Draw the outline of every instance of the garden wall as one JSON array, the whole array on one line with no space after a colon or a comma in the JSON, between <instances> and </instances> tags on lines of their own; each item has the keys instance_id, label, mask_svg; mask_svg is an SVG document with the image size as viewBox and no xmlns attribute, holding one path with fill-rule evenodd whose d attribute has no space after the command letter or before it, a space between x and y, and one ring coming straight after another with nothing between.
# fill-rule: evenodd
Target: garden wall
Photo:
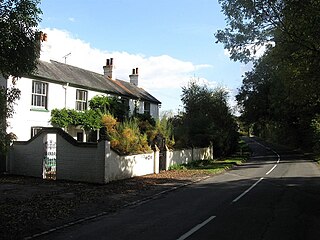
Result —
<instances>
[{"instance_id":1,"label":"garden wall","mask_svg":"<svg viewBox=\"0 0 320 240\"><path fill-rule=\"evenodd\" d=\"M196 160L213 159L213 148L211 145L210 147L204 148L194 148L190 149L174 150L168 150L167 148L166 157L166 170L168 170L172 165L181 164L186 164L191 162L192 161Z\"/></svg>"},{"instance_id":2,"label":"garden wall","mask_svg":"<svg viewBox=\"0 0 320 240\"><path fill-rule=\"evenodd\" d=\"M40 133L28 141L18 142L14 142L10 149L8 158L7 171L12 174L47 178L48 174L51 178L55 179L101 183L106 183L110 181L155 173L158 173L159 157L159 152L153 152L146 154L127 156L120 156L114 151L110 149L110 143L107 141L101 141L98 143L82 143L78 142L62 130L58 128L44 128Z\"/></svg>"},{"instance_id":3,"label":"garden wall","mask_svg":"<svg viewBox=\"0 0 320 240\"><path fill-rule=\"evenodd\" d=\"M18 142L14 142L10 148L7 163L7 172L12 174L55 179L101 183L105 183L116 180L155 173L159 173L159 150L150 153L125 156L121 156L111 149L109 141L101 141L97 143L82 143L78 142L60 128L44 128L38 134L28 141ZM175 164L179 164L188 163L194 160L207 159L213 158L213 150L211 146L207 148L189 149L170 151L168 149L165 155L166 169Z\"/></svg>"}]
</instances>

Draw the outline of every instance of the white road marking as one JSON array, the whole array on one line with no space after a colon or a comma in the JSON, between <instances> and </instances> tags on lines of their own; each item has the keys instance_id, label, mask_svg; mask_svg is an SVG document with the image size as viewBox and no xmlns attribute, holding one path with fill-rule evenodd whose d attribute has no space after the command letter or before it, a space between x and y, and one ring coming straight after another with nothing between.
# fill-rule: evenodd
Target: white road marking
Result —
<instances>
[{"instance_id":1,"label":"white road marking","mask_svg":"<svg viewBox=\"0 0 320 240\"><path fill-rule=\"evenodd\" d=\"M278 163L274 165L266 174L267 175L268 175L276 168L279 163L281 159L280 155L276 152L277 151L272 150L277 156L278 157L277 162Z\"/></svg>"},{"instance_id":2,"label":"white road marking","mask_svg":"<svg viewBox=\"0 0 320 240\"><path fill-rule=\"evenodd\" d=\"M212 216L210 217L206 220L200 224L199 224L186 233L182 235L182 236L177 239L178 240L183 240L187 238L200 229L207 224L217 216Z\"/></svg>"},{"instance_id":3,"label":"white road marking","mask_svg":"<svg viewBox=\"0 0 320 240\"><path fill-rule=\"evenodd\" d=\"M265 178L262 177L250 187L244 192L232 201L234 203L238 201L239 200L244 196L250 191L259 183Z\"/></svg>"},{"instance_id":4,"label":"white road marking","mask_svg":"<svg viewBox=\"0 0 320 240\"><path fill-rule=\"evenodd\" d=\"M278 158L276 164L265 174L268 175L277 167L277 163L278 165L281 159L280 155L274 150L270 149L272 148L267 147L260 143L254 140L253 141L263 147L268 150L270 150L277 155Z\"/></svg>"},{"instance_id":5,"label":"white road marking","mask_svg":"<svg viewBox=\"0 0 320 240\"><path fill-rule=\"evenodd\" d=\"M276 164L265 174L268 175L277 167L277 164Z\"/></svg>"}]
</instances>

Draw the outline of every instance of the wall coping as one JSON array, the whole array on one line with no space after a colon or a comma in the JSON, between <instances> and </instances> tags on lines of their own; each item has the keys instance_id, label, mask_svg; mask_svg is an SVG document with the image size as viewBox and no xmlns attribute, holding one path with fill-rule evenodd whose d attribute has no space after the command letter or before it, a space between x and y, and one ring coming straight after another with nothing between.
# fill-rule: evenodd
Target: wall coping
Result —
<instances>
[{"instance_id":1,"label":"wall coping","mask_svg":"<svg viewBox=\"0 0 320 240\"><path fill-rule=\"evenodd\" d=\"M42 134L45 133L56 133L58 134L68 142L73 145L79 147L97 147L98 143L92 142L79 142L63 130L61 128L53 127L45 127L41 129L37 134L27 141L15 141L12 143L19 145L26 145L32 142Z\"/></svg>"}]
</instances>

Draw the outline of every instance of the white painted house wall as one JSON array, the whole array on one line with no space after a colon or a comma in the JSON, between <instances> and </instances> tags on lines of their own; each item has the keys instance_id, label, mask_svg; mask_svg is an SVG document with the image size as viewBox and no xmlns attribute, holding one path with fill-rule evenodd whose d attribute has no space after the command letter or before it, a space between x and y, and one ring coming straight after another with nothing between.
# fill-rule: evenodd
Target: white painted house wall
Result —
<instances>
[{"instance_id":1,"label":"white painted house wall","mask_svg":"<svg viewBox=\"0 0 320 240\"><path fill-rule=\"evenodd\" d=\"M31 137L31 127L51 127L50 119L51 117L51 110L56 108L59 109L65 108L70 109L75 109L76 105L76 93L77 89L88 91L88 101L96 95L102 95L106 96L107 94L100 92L84 89L86 88L79 88L68 85L49 82L40 80L40 82L48 83L48 96L47 109L40 109L31 105L32 99L32 83L34 79L26 78L22 78L16 81L15 87L21 90L20 100L16 101L14 118L8 119L9 125L7 131L16 134L18 141L28 141ZM158 105L156 104L150 103L150 115L157 119L159 115ZM136 105L135 100L131 99L129 101L130 112L133 113ZM8 88L12 86L12 80L10 77L6 82L5 78L0 80L3 85L8 84ZM144 113L144 105L142 101L138 101L138 107L139 113ZM76 133L81 129L70 132L73 137L76 137Z\"/></svg>"},{"instance_id":2,"label":"white painted house wall","mask_svg":"<svg viewBox=\"0 0 320 240\"><path fill-rule=\"evenodd\" d=\"M8 119L9 126L6 132L12 132L17 135L18 140L24 141L30 139L31 135L31 127L37 126L48 127L52 125L49 123L50 115L50 111L41 111L31 108L32 86L32 79L24 78L20 78L16 83L15 87L21 90L21 94L20 99L16 101L16 105L14 107L15 113L12 118ZM48 109L52 109L52 106L61 106L61 102L62 96L58 96L62 94L59 90L59 86L49 85L49 94L54 93L56 90L55 96L52 94L52 97L49 96ZM11 78L8 81L8 87L12 86Z\"/></svg>"},{"instance_id":3,"label":"white painted house wall","mask_svg":"<svg viewBox=\"0 0 320 240\"><path fill-rule=\"evenodd\" d=\"M130 99L129 104L130 114L131 112L132 114L137 106L138 112L139 113L144 113L145 109L144 108L144 102L142 101ZM159 108L158 104L150 103L150 114L155 120L159 119Z\"/></svg>"}]
</instances>

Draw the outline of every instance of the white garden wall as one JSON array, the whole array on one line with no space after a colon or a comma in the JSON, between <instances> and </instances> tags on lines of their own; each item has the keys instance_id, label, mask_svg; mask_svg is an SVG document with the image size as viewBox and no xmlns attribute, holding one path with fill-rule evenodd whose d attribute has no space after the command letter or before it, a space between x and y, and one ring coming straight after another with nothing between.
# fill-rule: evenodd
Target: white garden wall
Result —
<instances>
[{"instance_id":1,"label":"white garden wall","mask_svg":"<svg viewBox=\"0 0 320 240\"><path fill-rule=\"evenodd\" d=\"M105 169L105 182L116 180L124 179L136 176L140 176L155 173L155 164L157 164L158 160L155 160L155 154L153 153L135 155L127 156L121 156L117 154L117 153L110 149L110 143L106 141L106 146Z\"/></svg>"},{"instance_id":2,"label":"white garden wall","mask_svg":"<svg viewBox=\"0 0 320 240\"><path fill-rule=\"evenodd\" d=\"M48 135L55 134L56 144L56 169L56 179L77 181L81 181L97 183L106 183L111 181L149 174L158 173L159 169L159 154L157 151L146 154L142 154L129 156L120 156L114 151L110 149L110 142L106 141L101 141L98 143L80 143L76 141L69 135L62 130L57 128L46 128L32 139L28 141L21 142L16 142L11 146L8 161L8 167L7 171L12 174L39 177L44 177L44 159L48 154L45 146Z\"/></svg>"},{"instance_id":3,"label":"white garden wall","mask_svg":"<svg viewBox=\"0 0 320 240\"><path fill-rule=\"evenodd\" d=\"M40 177L46 177L47 170L44 163L44 159L55 159L56 164L53 168L55 173L55 179L90 182L97 183L106 183L111 181L145 175L159 172L159 151L143 154L125 156L121 156L111 149L109 141L101 141L98 143L79 143L73 138L61 129L57 128L45 128L37 135L29 141L21 142L14 142L10 149L8 158L7 171L12 174ZM207 148L189 149L170 151L166 151L166 171L171 165L178 164L188 163L195 160L213 159L213 150L211 146ZM49 141L53 142L54 150L48 148Z\"/></svg>"},{"instance_id":4,"label":"white garden wall","mask_svg":"<svg viewBox=\"0 0 320 240\"><path fill-rule=\"evenodd\" d=\"M186 164L191 162L192 161L196 160L213 159L213 148L211 145L210 147L204 148L183 149L181 150L167 150L166 155L166 170L168 170L172 165L181 164Z\"/></svg>"}]
</instances>

